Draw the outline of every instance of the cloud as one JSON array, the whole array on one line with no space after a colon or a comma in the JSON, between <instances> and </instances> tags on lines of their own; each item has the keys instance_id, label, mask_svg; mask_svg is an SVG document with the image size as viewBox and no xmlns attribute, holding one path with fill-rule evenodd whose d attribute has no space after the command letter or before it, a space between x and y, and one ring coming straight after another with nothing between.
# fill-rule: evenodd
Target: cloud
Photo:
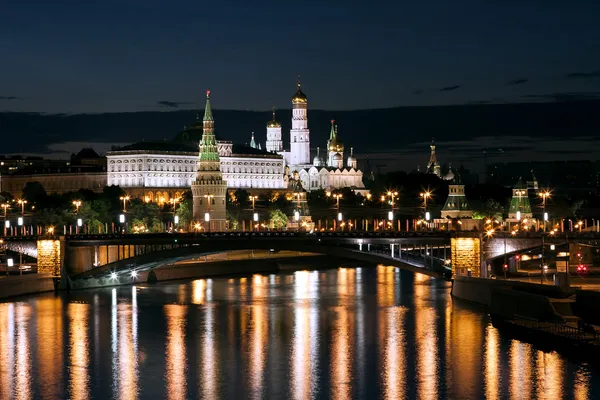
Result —
<instances>
[{"instance_id":1,"label":"cloud","mask_svg":"<svg viewBox=\"0 0 600 400\"><path fill-rule=\"evenodd\" d=\"M419 95L424 93L424 90L422 89L417 89L413 91L412 94L415 95Z\"/></svg>"},{"instance_id":2,"label":"cloud","mask_svg":"<svg viewBox=\"0 0 600 400\"><path fill-rule=\"evenodd\" d=\"M452 85L454 86L450 86L444 87L439 89L439 92L453 91L460 88L462 86L458 85Z\"/></svg>"},{"instance_id":3,"label":"cloud","mask_svg":"<svg viewBox=\"0 0 600 400\"><path fill-rule=\"evenodd\" d=\"M515 79L510 81L505 84L505 86L519 85L528 82L529 79L523 78L519 78L521 79Z\"/></svg>"},{"instance_id":4,"label":"cloud","mask_svg":"<svg viewBox=\"0 0 600 400\"><path fill-rule=\"evenodd\" d=\"M190 102L182 102L174 101L160 100L162 101L157 101L157 104L162 107L177 108L178 108L182 105L194 104Z\"/></svg>"},{"instance_id":5,"label":"cloud","mask_svg":"<svg viewBox=\"0 0 600 400\"><path fill-rule=\"evenodd\" d=\"M600 78L600 70L596 71L590 72L574 72L566 74L566 78L575 79L591 79Z\"/></svg>"},{"instance_id":6,"label":"cloud","mask_svg":"<svg viewBox=\"0 0 600 400\"><path fill-rule=\"evenodd\" d=\"M0 100L15 100L19 99L19 97L13 96L0 96Z\"/></svg>"},{"instance_id":7,"label":"cloud","mask_svg":"<svg viewBox=\"0 0 600 400\"><path fill-rule=\"evenodd\" d=\"M600 92L557 92L559 93L539 94L531 94L523 95L520 97L529 99L543 101L566 102L594 100L600 99Z\"/></svg>"}]
</instances>

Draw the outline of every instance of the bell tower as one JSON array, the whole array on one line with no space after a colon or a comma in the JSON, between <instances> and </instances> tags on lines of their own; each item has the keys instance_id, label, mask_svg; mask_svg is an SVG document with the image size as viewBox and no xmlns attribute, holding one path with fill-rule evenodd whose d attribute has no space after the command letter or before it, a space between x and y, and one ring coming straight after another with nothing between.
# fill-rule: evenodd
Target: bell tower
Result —
<instances>
[{"instance_id":1,"label":"bell tower","mask_svg":"<svg viewBox=\"0 0 600 400\"><path fill-rule=\"evenodd\" d=\"M307 116L307 96L302 92L301 87L300 79L298 77L297 90L292 99L292 127L290 131L290 141L291 165L305 165L310 164L310 141Z\"/></svg>"}]
</instances>

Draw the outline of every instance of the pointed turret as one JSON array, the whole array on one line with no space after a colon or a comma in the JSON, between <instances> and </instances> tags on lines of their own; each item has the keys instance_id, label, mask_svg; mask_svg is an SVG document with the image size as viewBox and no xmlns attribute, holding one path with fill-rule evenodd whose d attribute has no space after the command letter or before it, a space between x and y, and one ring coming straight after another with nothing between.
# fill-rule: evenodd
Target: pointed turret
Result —
<instances>
[{"instance_id":1,"label":"pointed turret","mask_svg":"<svg viewBox=\"0 0 600 400\"><path fill-rule=\"evenodd\" d=\"M193 219L198 222L203 221L203 229L208 230L213 230L224 231L226 227L225 196L227 185L223 180L220 165L220 161L216 139L214 132L214 122L210 105L210 91L206 91L206 100L205 113L202 124L203 128L202 138L199 144L199 160L197 166L197 174L196 179L191 186L193 197Z\"/></svg>"},{"instance_id":2,"label":"pointed turret","mask_svg":"<svg viewBox=\"0 0 600 400\"><path fill-rule=\"evenodd\" d=\"M203 119L203 121L213 121L212 108L211 110L210 99L210 90L206 90L206 98L205 111Z\"/></svg>"},{"instance_id":3,"label":"pointed turret","mask_svg":"<svg viewBox=\"0 0 600 400\"><path fill-rule=\"evenodd\" d=\"M344 145L339 137L337 129L337 125L335 125L335 120L331 120L330 138L327 143L328 157L328 167L343 168L343 163Z\"/></svg>"},{"instance_id":4,"label":"pointed turret","mask_svg":"<svg viewBox=\"0 0 600 400\"><path fill-rule=\"evenodd\" d=\"M430 157L429 161L427 165L427 173L436 175L440 178L441 174L440 166L437 159L436 151L436 147L433 138L430 147Z\"/></svg>"},{"instance_id":5,"label":"pointed turret","mask_svg":"<svg viewBox=\"0 0 600 400\"><path fill-rule=\"evenodd\" d=\"M513 189L513 195L511 200L509 209L508 218L512 220L522 220L527 219L532 217L532 213L530 203L527 186L520 177Z\"/></svg>"},{"instance_id":6,"label":"pointed turret","mask_svg":"<svg viewBox=\"0 0 600 400\"><path fill-rule=\"evenodd\" d=\"M257 147L254 136L254 132L252 132L251 135L250 147L256 149Z\"/></svg>"},{"instance_id":7,"label":"pointed turret","mask_svg":"<svg viewBox=\"0 0 600 400\"><path fill-rule=\"evenodd\" d=\"M442 219L450 218L454 219L459 218L472 218L473 211L470 208L465 195L465 187L462 183L459 172L454 175L453 173L453 178L448 188L449 192L446 202L441 212Z\"/></svg>"},{"instance_id":8,"label":"pointed turret","mask_svg":"<svg viewBox=\"0 0 600 400\"><path fill-rule=\"evenodd\" d=\"M350 147L350 154L347 160L347 167L350 168L354 168L356 171L357 167L357 160L353 153L353 147Z\"/></svg>"}]
</instances>

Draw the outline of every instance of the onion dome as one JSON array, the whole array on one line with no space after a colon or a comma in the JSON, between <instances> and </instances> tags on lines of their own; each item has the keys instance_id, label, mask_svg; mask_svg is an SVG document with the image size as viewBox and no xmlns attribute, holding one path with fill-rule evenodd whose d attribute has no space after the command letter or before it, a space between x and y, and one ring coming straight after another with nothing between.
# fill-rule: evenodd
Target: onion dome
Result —
<instances>
[{"instance_id":1,"label":"onion dome","mask_svg":"<svg viewBox=\"0 0 600 400\"><path fill-rule=\"evenodd\" d=\"M333 157L333 161L334 163L338 163L343 162L343 158L341 154L339 153L335 153Z\"/></svg>"},{"instance_id":2,"label":"onion dome","mask_svg":"<svg viewBox=\"0 0 600 400\"><path fill-rule=\"evenodd\" d=\"M318 146L317 148L317 155L314 157L313 162L313 166L318 167L322 167L326 164L324 159L320 154L320 150Z\"/></svg>"},{"instance_id":3,"label":"onion dome","mask_svg":"<svg viewBox=\"0 0 600 400\"><path fill-rule=\"evenodd\" d=\"M301 87L300 78L298 77L297 87L297 91L296 92L292 98L292 103L295 104L300 104L307 103L307 99L306 95L302 92Z\"/></svg>"},{"instance_id":4,"label":"onion dome","mask_svg":"<svg viewBox=\"0 0 600 400\"><path fill-rule=\"evenodd\" d=\"M357 163L357 159L353 154L353 147L351 147L350 150L350 154L348 158L347 159L347 165L350 169L351 168L355 167Z\"/></svg>"},{"instance_id":5,"label":"onion dome","mask_svg":"<svg viewBox=\"0 0 600 400\"><path fill-rule=\"evenodd\" d=\"M276 120L275 113L275 108L274 106L272 111L273 115L272 120L267 123L267 127L270 128L276 128L281 127L281 124Z\"/></svg>"},{"instance_id":6,"label":"onion dome","mask_svg":"<svg viewBox=\"0 0 600 400\"><path fill-rule=\"evenodd\" d=\"M444 175L443 179L449 181L453 180L455 176L451 168L451 165L449 165L449 169L447 173Z\"/></svg>"},{"instance_id":7,"label":"onion dome","mask_svg":"<svg viewBox=\"0 0 600 400\"><path fill-rule=\"evenodd\" d=\"M331 152L343 152L344 146L344 145L340 138L339 138L336 125L334 125L335 120L331 120L331 125L330 138L328 142L328 151Z\"/></svg>"}]
</instances>

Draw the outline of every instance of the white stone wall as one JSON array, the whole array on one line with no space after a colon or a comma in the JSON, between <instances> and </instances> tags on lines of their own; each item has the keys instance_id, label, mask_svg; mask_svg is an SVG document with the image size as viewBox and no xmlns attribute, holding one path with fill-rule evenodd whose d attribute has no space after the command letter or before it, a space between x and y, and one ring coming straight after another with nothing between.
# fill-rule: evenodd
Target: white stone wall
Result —
<instances>
[{"instance_id":1,"label":"white stone wall","mask_svg":"<svg viewBox=\"0 0 600 400\"><path fill-rule=\"evenodd\" d=\"M270 152L279 152L283 151L283 143L282 138L281 127L267 127L267 131L266 150Z\"/></svg>"},{"instance_id":2,"label":"white stone wall","mask_svg":"<svg viewBox=\"0 0 600 400\"><path fill-rule=\"evenodd\" d=\"M196 177L198 157L192 153L154 154L145 154L140 152L139 154L107 154L108 185L117 185L123 187L172 188L189 188ZM285 188L283 177L284 169L283 159L277 157L257 156L222 156L221 161L221 169L223 178L231 188Z\"/></svg>"},{"instance_id":3,"label":"white stone wall","mask_svg":"<svg viewBox=\"0 0 600 400\"><path fill-rule=\"evenodd\" d=\"M310 138L307 120L307 110L305 104L297 105L295 104L293 109L292 122L292 128L290 131L290 147L291 157L290 164L295 165L308 164L311 162L310 157Z\"/></svg>"}]
</instances>

